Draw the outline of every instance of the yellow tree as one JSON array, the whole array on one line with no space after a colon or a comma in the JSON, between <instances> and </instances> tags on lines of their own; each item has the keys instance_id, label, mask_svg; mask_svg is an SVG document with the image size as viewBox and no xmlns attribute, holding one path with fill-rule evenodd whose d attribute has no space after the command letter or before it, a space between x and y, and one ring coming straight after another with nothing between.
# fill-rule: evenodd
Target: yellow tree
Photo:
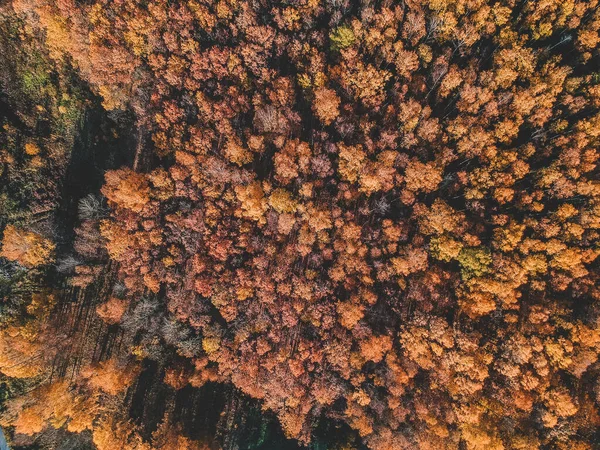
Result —
<instances>
[{"instance_id":1,"label":"yellow tree","mask_svg":"<svg viewBox=\"0 0 600 450\"><path fill-rule=\"evenodd\" d=\"M2 241L2 248L0 252L0 256L20 264L29 268L45 264L52 263L55 246L51 241L34 232L24 230L9 224L5 229Z\"/></svg>"}]
</instances>

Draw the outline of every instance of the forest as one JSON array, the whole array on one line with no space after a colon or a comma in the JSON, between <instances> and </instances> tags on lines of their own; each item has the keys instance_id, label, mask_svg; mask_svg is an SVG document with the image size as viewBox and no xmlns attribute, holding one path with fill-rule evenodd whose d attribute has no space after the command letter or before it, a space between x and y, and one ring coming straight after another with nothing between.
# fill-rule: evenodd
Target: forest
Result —
<instances>
[{"instance_id":1,"label":"forest","mask_svg":"<svg viewBox=\"0 0 600 450\"><path fill-rule=\"evenodd\" d=\"M594 0L5 0L0 1L0 446L13 450L600 450L600 3Z\"/></svg>"}]
</instances>

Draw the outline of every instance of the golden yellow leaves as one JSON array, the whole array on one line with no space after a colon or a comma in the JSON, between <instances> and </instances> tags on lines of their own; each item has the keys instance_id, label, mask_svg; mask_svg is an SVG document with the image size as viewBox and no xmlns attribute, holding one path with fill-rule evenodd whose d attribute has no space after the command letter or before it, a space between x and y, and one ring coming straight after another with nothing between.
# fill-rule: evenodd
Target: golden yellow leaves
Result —
<instances>
[{"instance_id":1,"label":"golden yellow leaves","mask_svg":"<svg viewBox=\"0 0 600 450\"><path fill-rule=\"evenodd\" d=\"M40 151L40 149L38 145L32 142L28 142L27 144L26 142L24 149L26 154L32 156L38 155Z\"/></svg>"},{"instance_id":2,"label":"golden yellow leaves","mask_svg":"<svg viewBox=\"0 0 600 450\"><path fill-rule=\"evenodd\" d=\"M131 47L134 54L139 57L142 56L147 56L151 46L148 45L144 31L147 26L140 18L135 18L130 25L130 30L124 33L124 37L126 41Z\"/></svg>"},{"instance_id":3,"label":"golden yellow leaves","mask_svg":"<svg viewBox=\"0 0 600 450\"><path fill-rule=\"evenodd\" d=\"M533 275L536 274L545 274L548 267L546 258L541 254L535 254L533 255L529 255L523 260L522 264L523 268Z\"/></svg>"},{"instance_id":4,"label":"golden yellow leaves","mask_svg":"<svg viewBox=\"0 0 600 450\"><path fill-rule=\"evenodd\" d=\"M226 157L229 161L238 165L239 166L249 163L253 160L253 156L251 152L246 149L239 143L237 139L228 139L224 151Z\"/></svg>"},{"instance_id":5,"label":"golden yellow leaves","mask_svg":"<svg viewBox=\"0 0 600 450\"><path fill-rule=\"evenodd\" d=\"M216 24L216 16L204 5L196 1L190 1L188 4L191 10L202 28L209 32L213 29Z\"/></svg>"},{"instance_id":6,"label":"golden yellow leaves","mask_svg":"<svg viewBox=\"0 0 600 450\"><path fill-rule=\"evenodd\" d=\"M209 355L211 355L218 351L221 345L221 341L219 337L215 336L206 336L202 341L202 347L205 352Z\"/></svg>"},{"instance_id":7,"label":"golden yellow leaves","mask_svg":"<svg viewBox=\"0 0 600 450\"><path fill-rule=\"evenodd\" d=\"M350 46L354 43L356 39L353 31L350 27L344 26L340 26L333 30L329 35L332 50L337 51L342 50Z\"/></svg>"},{"instance_id":8,"label":"golden yellow leaves","mask_svg":"<svg viewBox=\"0 0 600 450\"><path fill-rule=\"evenodd\" d=\"M439 237L431 238L430 245L430 251L433 256L439 260L448 262L452 260L457 258L463 246L461 242L452 238L448 236L443 236Z\"/></svg>"},{"instance_id":9,"label":"golden yellow leaves","mask_svg":"<svg viewBox=\"0 0 600 450\"><path fill-rule=\"evenodd\" d=\"M52 263L55 246L51 241L34 232L23 230L9 224L5 229L2 241L2 247L0 251L0 256L19 263L29 268Z\"/></svg>"},{"instance_id":10,"label":"golden yellow leaves","mask_svg":"<svg viewBox=\"0 0 600 450\"><path fill-rule=\"evenodd\" d=\"M271 207L281 214L286 213L294 213L297 209L297 203L292 197L290 192L280 188L281 189L276 189L270 194L268 202Z\"/></svg>"},{"instance_id":11,"label":"golden yellow leaves","mask_svg":"<svg viewBox=\"0 0 600 450\"><path fill-rule=\"evenodd\" d=\"M241 210L236 213L240 216L257 222L261 224L266 223L265 216L268 206L267 200L264 195L264 191L259 181L255 181L247 185L239 185L235 187L236 196L241 205Z\"/></svg>"},{"instance_id":12,"label":"golden yellow leaves","mask_svg":"<svg viewBox=\"0 0 600 450\"><path fill-rule=\"evenodd\" d=\"M556 253L550 262L551 267L557 268L565 271L571 274L575 278L579 278L587 275L588 271L583 264L586 255L579 249L575 248L565 248L565 249Z\"/></svg>"},{"instance_id":13,"label":"golden yellow leaves","mask_svg":"<svg viewBox=\"0 0 600 450\"><path fill-rule=\"evenodd\" d=\"M339 154L339 166L338 171L343 179L353 183L358 181L358 179L363 163L366 158L366 154L359 145L355 146L347 146L343 144L338 144Z\"/></svg>"},{"instance_id":14,"label":"golden yellow leaves","mask_svg":"<svg viewBox=\"0 0 600 450\"><path fill-rule=\"evenodd\" d=\"M523 236L525 229L524 225L516 223L512 223L505 227L494 229L494 243L498 249L507 252L514 250L520 242Z\"/></svg>"}]
</instances>

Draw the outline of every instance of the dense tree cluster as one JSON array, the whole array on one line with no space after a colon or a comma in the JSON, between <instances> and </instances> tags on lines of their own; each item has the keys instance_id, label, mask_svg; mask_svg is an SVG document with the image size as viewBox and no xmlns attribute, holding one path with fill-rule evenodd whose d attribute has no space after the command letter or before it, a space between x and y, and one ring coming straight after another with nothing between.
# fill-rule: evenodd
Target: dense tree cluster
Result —
<instances>
[{"instance_id":1,"label":"dense tree cluster","mask_svg":"<svg viewBox=\"0 0 600 450\"><path fill-rule=\"evenodd\" d=\"M177 355L164 380L176 389L217 381L231 383L275 413L287 436L309 445L315 420L322 415L346 422L370 449L592 449L600 436L600 298L598 265L600 222L599 146L600 142L600 11L597 0L535 1L315 1L274 2L237 0L137 1L14 0L14 7L31 25L44 30L51 57L72 62L109 110L133 110L143 154L134 165L107 172L102 190L109 212L88 198L74 244L81 257L73 282L82 287L94 282L109 261L122 287L94 309L103 322L135 337L126 362L108 361L81 371L77 389L90 389L95 396L81 396L57 382L42 386L35 403L13 406L17 433L38 433L47 424L77 432L90 428L96 448L149 448L125 417L105 412L94 416L96 398L122 396L138 374L137 360L157 357L157 345L175 348ZM9 225L4 232L2 256L26 267L50 260L53 248L42 237ZM158 448L201 448L166 424L153 438ZM33 143L24 153L37 155Z\"/></svg>"}]
</instances>

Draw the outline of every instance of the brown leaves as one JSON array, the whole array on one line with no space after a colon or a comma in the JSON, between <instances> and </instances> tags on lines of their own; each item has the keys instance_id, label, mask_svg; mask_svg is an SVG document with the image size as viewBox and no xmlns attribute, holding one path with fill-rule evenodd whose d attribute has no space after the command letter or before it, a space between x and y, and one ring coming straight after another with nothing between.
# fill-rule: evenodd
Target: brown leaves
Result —
<instances>
[{"instance_id":1,"label":"brown leaves","mask_svg":"<svg viewBox=\"0 0 600 450\"><path fill-rule=\"evenodd\" d=\"M332 121L336 119L339 114L339 110L340 100L335 91L325 88L321 88L315 91L313 102L313 109L318 118L321 120L324 125L329 125Z\"/></svg>"},{"instance_id":2,"label":"brown leaves","mask_svg":"<svg viewBox=\"0 0 600 450\"><path fill-rule=\"evenodd\" d=\"M96 312L100 318L108 324L114 324L119 323L122 317L128 308L129 302L126 300L119 299L115 297L111 297L109 300L101 304L96 308Z\"/></svg>"}]
</instances>

